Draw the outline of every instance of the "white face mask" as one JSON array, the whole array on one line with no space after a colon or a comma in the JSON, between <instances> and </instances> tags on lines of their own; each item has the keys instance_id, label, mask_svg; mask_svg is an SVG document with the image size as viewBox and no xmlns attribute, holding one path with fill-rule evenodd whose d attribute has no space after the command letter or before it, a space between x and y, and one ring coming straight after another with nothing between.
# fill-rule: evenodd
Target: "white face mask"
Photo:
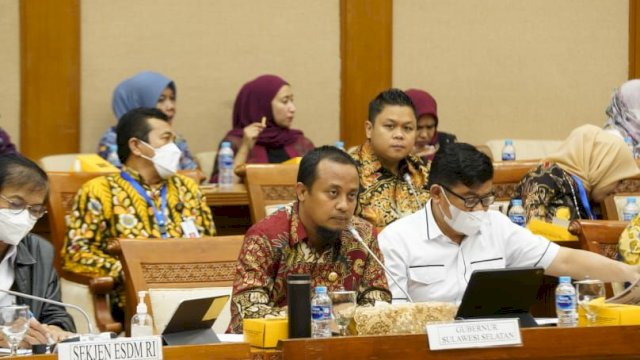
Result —
<instances>
[{"instance_id":1,"label":"white face mask","mask_svg":"<svg viewBox=\"0 0 640 360\"><path fill-rule=\"evenodd\" d=\"M14 214L10 209L0 209L0 241L10 245L17 245L31 230L37 221L30 215L28 210L24 210L18 214Z\"/></svg>"},{"instance_id":2,"label":"white face mask","mask_svg":"<svg viewBox=\"0 0 640 360\"><path fill-rule=\"evenodd\" d=\"M173 141L158 148L154 148L146 142L142 141L141 142L154 150L155 154L151 159L143 154L140 156L151 161L152 161L156 170L161 178L165 179L175 175L176 171L178 170L180 158L182 154L181 151Z\"/></svg>"},{"instance_id":3,"label":"white face mask","mask_svg":"<svg viewBox=\"0 0 640 360\"><path fill-rule=\"evenodd\" d=\"M442 212L444 221L454 230L467 236L473 236L479 232L486 218L486 211L482 210L469 212L461 210L450 203L444 188L441 187L442 192L449 205L448 206L452 218L448 218L438 203L441 212Z\"/></svg>"}]
</instances>

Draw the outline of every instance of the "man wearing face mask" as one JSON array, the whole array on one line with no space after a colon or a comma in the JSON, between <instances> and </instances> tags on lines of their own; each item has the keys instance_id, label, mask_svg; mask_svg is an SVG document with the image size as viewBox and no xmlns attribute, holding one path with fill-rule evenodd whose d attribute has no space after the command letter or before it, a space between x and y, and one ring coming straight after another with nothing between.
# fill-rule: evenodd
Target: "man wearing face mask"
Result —
<instances>
[{"instance_id":1,"label":"man wearing face mask","mask_svg":"<svg viewBox=\"0 0 640 360\"><path fill-rule=\"evenodd\" d=\"M119 158L124 165L120 173L96 178L84 184L77 194L70 218L65 244L62 249L63 268L72 272L114 277L116 282L116 295L111 297L114 318L122 319L125 305L122 266L119 260L106 252L109 239L122 238L144 238L157 239L216 235L210 210L196 183L187 177L176 174L181 154L174 142L175 135L165 114L156 109L139 108L130 111L121 117L116 128Z\"/></svg>"},{"instance_id":2,"label":"man wearing face mask","mask_svg":"<svg viewBox=\"0 0 640 360\"><path fill-rule=\"evenodd\" d=\"M29 233L38 219L46 213L45 201L47 196L48 188L46 173L30 160L15 154L0 155L0 289L13 290L58 301L61 301L58 276L53 267L54 251L50 243L34 234ZM20 346L27 347L37 344L47 344L50 340L57 341L65 338L75 331L73 320L63 307L28 299L19 298L0 292L0 306L10 305L15 303L28 305L34 317L30 320L30 327ZM6 337L0 335L0 346L7 347Z\"/></svg>"},{"instance_id":3,"label":"man wearing face mask","mask_svg":"<svg viewBox=\"0 0 640 360\"><path fill-rule=\"evenodd\" d=\"M430 178L431 199L423 209L388 226L379 236L380 246L391 274L409 294L414 301L443 301L460 303L472 272L481 269L495 269L515 267L543 267L546 275L559 276L570 276L575 279L582 279L588 276L608 282L635 282L640 276L640 267L627 265L590 252L560 246L532 233L528 230L512 223L503 213L488 209L495 199L492 189L493 166L490 158L469 144L455 143L436 153L431 169ZM394 301L407 300L399 288L390 282Z\"/></svg>"},{"instance_id":4,"label":"man wearing face mask","mask_svg":"<svg viewBox=\"0 0 640 360\"><path fill-rule=\"evenodd\" d=\"M287 294L287 274L310 274L312 287L323 285L330 291L341 289L357 291L358 305L373 305L376 300L389 302L391 298L383 270L357 241L348 229L353 227L373 252L380 256L375 227L363 219L353 216L358 197L359 183L356 163L342 150L329 146L324 146L308 152L301 161L297 178L296 192L298 200L252 226L246 234L236 269L231 308L232 319L229 328L231 332L242 333L242 318L262 318L272 316L286 316Z\"/></svg>"}]
</instances>

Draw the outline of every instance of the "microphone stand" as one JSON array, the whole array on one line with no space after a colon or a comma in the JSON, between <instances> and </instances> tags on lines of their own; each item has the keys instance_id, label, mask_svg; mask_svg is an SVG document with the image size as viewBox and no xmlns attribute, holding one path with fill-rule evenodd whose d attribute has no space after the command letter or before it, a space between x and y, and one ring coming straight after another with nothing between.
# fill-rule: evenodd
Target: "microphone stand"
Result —
<instances>
[{"instance_id":1,"label":"microphone stand","mask_svg":"<svg viewBox=\"0 0 640 360\"><path fill-rule=\"evenodd\" d=\"M350 232L359 243L365 248L369 255L371 255L376 262L380 265L388 276L392 281L400 290L407 298L409 302L413 303L413 299L410 296L406 290L401 287L392 275L389 270L381 261L366 244L360 236L358 232L350 225L349 230Z\"/></svg>"}]
</instances>

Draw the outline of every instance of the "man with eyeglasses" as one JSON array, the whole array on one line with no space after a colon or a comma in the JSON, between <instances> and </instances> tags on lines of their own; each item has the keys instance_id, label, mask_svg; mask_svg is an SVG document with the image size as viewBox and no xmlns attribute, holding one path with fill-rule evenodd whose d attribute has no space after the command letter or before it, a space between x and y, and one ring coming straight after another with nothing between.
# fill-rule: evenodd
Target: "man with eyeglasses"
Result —
<instances>
[{"instance_id":1,"label":"man with eyeglasses","mask_svg":"<svg viewBox=\"0 0 640 360\"><path fill-rule=\"evenodd\" d=\"M46 173L30 160L16 154L0 155L0 289L13 290L53 300L61 301L61 297L58 276L53 265L54 253L53 246L47 241L29 232L35 224L46 212L46 201L48 186ZM57 341L65 338L75 331L73 320L63 307L13 296L5 293L0 293L0 306L12 305L14 303L28 305L33 317L30 321L30 326L22 342L20 347L30 347L37 344L47 344L50 340ZM0 336L0 346L7 347L6 338Z\"/></svg>"},{"instance_id":2,"label":"man with eyeglasses","mask_svg":"<svg viewBox=\"0 0 640 360\"><path fill-rule=\"evenodd\" d=\"M390 225L379 235L378 240L391 276L408 292L413 301L442 301L460 303L472 272L481 269L495 269L515 267L543 267L546 275L559 276L570 276L575 279L582 279L588 276L607 282L633 282L640 277L640 267L627 265L590 252L560 246L513 223L504 214L488 209L495 199L492 189L493 166L490 158L469 144L455 143L436 153L432 164L429 184L432 198L423 209ZM407 300L393 281L388 281L395 303Z\"/></svg>"}]
</instances>

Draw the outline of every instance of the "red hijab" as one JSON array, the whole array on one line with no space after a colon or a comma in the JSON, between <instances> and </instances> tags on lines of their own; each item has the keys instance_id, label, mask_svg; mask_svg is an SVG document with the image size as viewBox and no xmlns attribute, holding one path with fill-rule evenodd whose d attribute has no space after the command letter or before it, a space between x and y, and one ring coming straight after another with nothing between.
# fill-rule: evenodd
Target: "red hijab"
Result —
<instances>
[{"instance_id":1,"label":"red hijab","mask_svg":"<svg viewBox=\"0 0 640 360\"><path fill-rule=\"evenodd\" d=\"M243 85L236 98L232 117L233 121L233 129L227 133L227 136L243 137L243 128L255 122L260 122L263 116L267 119L266 123L267 127L261 132L255 144L268 148L281 148L285 146L296 142L297 139L303 135L303 131L286 128L282 128L275 123L271 103L278 92L284 85L289 85L286 81L279 77L274 75L263 75Z\"/></svg>"},{"instance_id":2,"label":"red hijab","mask_svg":"<svg viewBox=\"0 0 640 360\"><path fill-rule=\"evenodd\" d=\"M430 142L430 145L436 145L438 137L437 129L438 123L437 108L437 104L434 98L430 94L425 91L417 89L410 89L405 91L405 92L411 99L414 105L416 111L417 119L419 119L425 115L429 115L433 117L435 121L436 128L433 136Z\"/></svg>"}]
</instances>

